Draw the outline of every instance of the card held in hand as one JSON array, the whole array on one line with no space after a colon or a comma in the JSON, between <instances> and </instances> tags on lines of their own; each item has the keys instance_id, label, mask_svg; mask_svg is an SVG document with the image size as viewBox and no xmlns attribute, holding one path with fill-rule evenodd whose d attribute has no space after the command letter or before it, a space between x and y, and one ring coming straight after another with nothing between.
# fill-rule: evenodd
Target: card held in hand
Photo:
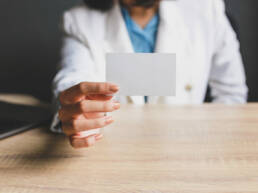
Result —
<instances>
[{"instance_id":1,"label":"card held in hand","mask_svg":"<svg viewBox=\"0 0 258 193\"><path fill-rule=\"evenodd\" d=\"M117 84L120 87L120 91L116 94L119 96L175 96L176 92L176 54L156 53L110 53L106 55L106 81Z\"/></svg>"}]
</instances>

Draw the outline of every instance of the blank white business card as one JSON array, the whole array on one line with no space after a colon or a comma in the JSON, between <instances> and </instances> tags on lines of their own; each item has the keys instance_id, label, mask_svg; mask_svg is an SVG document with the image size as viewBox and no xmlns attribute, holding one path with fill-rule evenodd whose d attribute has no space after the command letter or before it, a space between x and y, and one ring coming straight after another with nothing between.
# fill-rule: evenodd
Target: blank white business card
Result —
<instances>
[{"instance_id":1,"label":"blank white business card","mask_svg":"<svg viewBox=\"0 0 258 193\"><path fill-rule=\"evenodd\" d=\"M154 53L111 53L106 55L106 81L117 84L120 88L120 91L116 94L119 96L175 96L176 92L176 54Z\"/></svg>"}]
</instances>

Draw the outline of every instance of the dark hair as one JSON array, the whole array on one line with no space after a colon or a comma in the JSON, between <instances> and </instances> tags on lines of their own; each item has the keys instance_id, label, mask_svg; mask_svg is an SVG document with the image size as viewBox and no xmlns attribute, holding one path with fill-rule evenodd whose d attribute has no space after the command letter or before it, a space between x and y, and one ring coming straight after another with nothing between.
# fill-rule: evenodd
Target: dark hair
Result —
<instances>
[{"instance_id":1,"label":"dark hair","mask_svg":"<svg viewBox=\"0 0 258 193\"><path fill-rule=\"evenodd\" d=\"M84 2L89 8L104 12L109 10L115 5L114 0L84 0ZM144 7L149 8L153 6L161 0L138 0L134 2L129 6L140 6ZM125 5L124 5L122 0L119 0L119 1L123 6L127 6Z\"/></svg>"},{"instance_id":2,"label":"dark hair","mask_svg":"<svg viewBox=\"0 0 258 193\"><path fill-rule=\"evenodd\" d=\"M114 5L114 0L84 0L84 2L89 8L101 11L104 11L102 12L110 10Z\"/></svg>"}]
</instances>

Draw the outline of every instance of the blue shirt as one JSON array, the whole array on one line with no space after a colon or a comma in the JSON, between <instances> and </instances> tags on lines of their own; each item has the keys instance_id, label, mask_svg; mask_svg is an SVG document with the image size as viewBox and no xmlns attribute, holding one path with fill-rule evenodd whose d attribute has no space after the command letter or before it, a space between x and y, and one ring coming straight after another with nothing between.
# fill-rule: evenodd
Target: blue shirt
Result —
<instances>
[{"instance_id":1,"label":"blue shirt","mask_svg":"<svg viewBox=\"0 0 258 193\"><path fill-rule=\"evenodd\" d=\"M136 22L132 21L134 20L130 17L130 15L126 9L122 7L122 13L128 32L135 52L140 53L150 53L154 52L155 48L157 34L159 22L159 14L156 14L151 20L145 27L143 30Z\"/></svg>"}]
</instances>

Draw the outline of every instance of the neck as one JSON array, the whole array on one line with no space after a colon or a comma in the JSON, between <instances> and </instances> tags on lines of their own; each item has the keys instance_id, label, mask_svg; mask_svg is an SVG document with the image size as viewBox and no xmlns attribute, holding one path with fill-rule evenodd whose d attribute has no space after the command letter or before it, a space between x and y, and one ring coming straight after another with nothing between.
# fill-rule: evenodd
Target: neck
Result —
<instances>
[{"instance_id":1,"label":"neck","mask_svg":"<svg viewBox=\"0 0 258 193\"><path fill-rule=\"evenodd\" d=\"M133 7L127 8L132 18L140 27L144 28L149 22L157 12L158 10L158 5L154 5L156 6L149 8L137 7Z\"/></svg>"}]
</instances>

